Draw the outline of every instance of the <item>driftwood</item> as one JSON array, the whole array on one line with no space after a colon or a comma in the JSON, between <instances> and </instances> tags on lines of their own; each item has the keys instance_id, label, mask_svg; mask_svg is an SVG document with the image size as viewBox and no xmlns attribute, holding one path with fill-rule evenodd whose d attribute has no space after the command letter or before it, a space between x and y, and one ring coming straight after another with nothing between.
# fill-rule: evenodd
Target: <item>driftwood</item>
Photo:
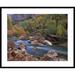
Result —
<instances>
[{"instance_id":1,"label":"driftwood","mask_svg":"<svg viewBox=\"0 0 75 75\"><path fill-rule=\"evenodd\" d=\"M54 42L62 40L67 40L67 37L63 37L55 35L49 34L48 33L46 39L48 39L50 41Z\"/></svg>"},{"instance_id":2,"label":"driftwood","mask_svg":"<svg viewBox=\"0 0 75 75\"><path fill-rule=\"evenodd\" d=\"M68 39L66 37L62 37L57 35L50 35L52 34L48 35L55 38L66 39L64 40Z\"/></svg>"}]
</instances>

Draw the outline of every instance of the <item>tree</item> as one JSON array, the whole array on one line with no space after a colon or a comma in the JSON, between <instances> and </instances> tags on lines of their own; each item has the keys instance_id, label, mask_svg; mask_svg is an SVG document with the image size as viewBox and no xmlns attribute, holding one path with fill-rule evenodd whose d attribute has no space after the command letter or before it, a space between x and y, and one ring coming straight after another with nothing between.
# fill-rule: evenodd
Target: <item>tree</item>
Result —
<instances>
[{"instance_id":1,"label":"tree","mask_svg":"<svg viewBox=\"0 0 75 75\"><path fill-rule=\"evenodd\" d=\"M47 20L46 24L48 32L47 30L48 35L49 34L55 34L56 32L56 24L55 20Z\"/></svg>"},{"instance_id":2,"label":"tree","mask_svg":"<svg viewBox=\"0 0 75 75\"><path fill-rule=\"evenodd\" d=\"M12 29L13 27L12 19L11 16L8 15L7 17L7 21L8 29Z\"/></svg>"},{"instance_id":3,"label":"tree","mask_svg":"<svg viewBox=\"0 0 75 75\"><path fill-rule=\"evenodd\" d=\"M65 27L64 29L63 24L62 26L61 24L57 26L57 30L56 34L60 36L64 36L65 34Z\"/></svg>"}]
</instances>

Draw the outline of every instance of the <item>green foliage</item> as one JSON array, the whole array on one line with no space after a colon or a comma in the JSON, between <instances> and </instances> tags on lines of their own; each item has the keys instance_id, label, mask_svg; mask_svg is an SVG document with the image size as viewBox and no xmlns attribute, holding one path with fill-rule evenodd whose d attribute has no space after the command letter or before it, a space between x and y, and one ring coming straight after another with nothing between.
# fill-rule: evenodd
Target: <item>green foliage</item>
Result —
<instances>
[{"instance_id":1,"label":"green foliage","mask_svg":"<svg viewBox=\"0 0 75 75\"><path fill-rule=\"evenodd\" d=\"M19 23L24 29L26 29L27 23L28 22L24 20Z\"/></svg>"},{"instance_id":2,"label":"green foliage","mask_svg":"<svg viewBox=\"0 0 75 75\"><path fill-rule=\"evenodd\" d=\"M56 24L55 20L47 20L46 24L47 28L49 34L55 34L56 32Z\"/></svg>"},{"instance_id":3,"label":"green foliage","mask_svg":"<svg viewBox=\"0 0 75 75\"><path fill-rule=\"evenodd\" d=\"M7 21L8 19L8 29L16 30L15 31L16 36L17 35L23 33L23 34L27 33L30 34L34 32L36 32L40 33L44 36L46 36L46 34L52 34L62 36L64 36L65 32L67 29L67 15L65 14L45 14L41 15L42 14L35 16L31 17L33 18L22 20L24 21L19 21L20 27L16 28L18 27L15 28L13 25L13 23L11 17L8 17Z\"/></svg>"},{"instance_id":4,"label":"green foliage","mask_svg":"<svg viewBox=\"0 0 75 75\"><path fill-rule=\"evenodd\" d=\"M62 26L61 24L57 26L57 30L56 34L60 36L64 36L65 31L66 31L64 27L63 28L63 24Z\"/></svg>"}]
</instances>

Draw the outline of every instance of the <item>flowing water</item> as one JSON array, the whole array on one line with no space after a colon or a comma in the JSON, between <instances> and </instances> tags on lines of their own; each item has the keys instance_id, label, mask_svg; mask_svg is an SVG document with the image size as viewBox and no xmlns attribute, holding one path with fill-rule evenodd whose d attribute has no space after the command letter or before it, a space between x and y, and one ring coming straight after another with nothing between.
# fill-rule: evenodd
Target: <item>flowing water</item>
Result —
<instances>
[{"instance_id":1,"label":"flowing water","mask_svg":"<svg viewBox=\"0 0 75 75\"><path fill-rule=\"evenodd\" d=\"M63 47L56 46L44 45L35 45L31 44L30 40L16 40L18 41L14 41L16 45L17 48L19 44L20 43L24 43L26 47L27 52L32 55L37 56L41 56L49 52L50 51L54 51L61 55L66 56L67 56L67 51L68 53L67 48Z\"/></svg>"}]
</instances>

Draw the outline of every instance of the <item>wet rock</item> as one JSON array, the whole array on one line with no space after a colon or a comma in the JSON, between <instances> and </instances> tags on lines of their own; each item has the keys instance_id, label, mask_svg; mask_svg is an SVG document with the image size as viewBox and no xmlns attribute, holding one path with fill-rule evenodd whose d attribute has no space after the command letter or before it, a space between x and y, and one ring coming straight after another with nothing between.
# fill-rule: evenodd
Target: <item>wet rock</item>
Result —
<instances>
[{"instance_id":1,"label":"wet rock","mask_svg":"<svg viewBox=\"0 0 75 75\"><path fill-rule=\"evenodd\" d=\"M19 36L20 41L21 40L24 40L25 39L25 35L23 35Z\"/></svg>"},{"instance_id":2,"label":"wet rock","mask_svg":"<svg viewBox=\"0 0 75 75\"><path fill-rule=\"evenodd\" d=\"M19 49L23 52L27 53L25 44L21 43L19 45Z\"/></svg>"}]
</instances>

